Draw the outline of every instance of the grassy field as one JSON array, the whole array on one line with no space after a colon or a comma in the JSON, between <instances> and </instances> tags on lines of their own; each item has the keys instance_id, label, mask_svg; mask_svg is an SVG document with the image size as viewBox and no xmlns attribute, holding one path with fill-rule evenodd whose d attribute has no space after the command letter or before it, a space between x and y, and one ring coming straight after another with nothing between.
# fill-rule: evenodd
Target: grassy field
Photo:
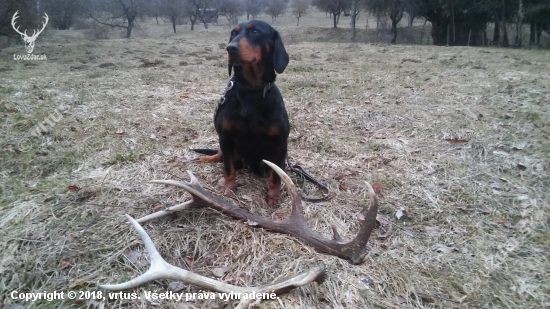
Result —
<instances>
[{"instance_id":1,"label":"grassy field","mask_svg":"<svg viewBox=\"0 0 550 309\"><path fill-rule=\"evenodd\" d=\"M291 237L254 229L209 210L187 211L150 222L143 226L168 262L211 278L215 268L226 268L219 280L239 285L261 285L304 271L324 261L329 276L323 285L311 284L281 296L278 300L261 302L259 308L550 308L550 178L550 52L544 51L486 48L415 46L333 42L329 36L336 34L323 14L310 14L296 27L294 18L284 16L276 22L292 60L278 81L291 121L289 157L330 186L336 197L327 202L305 205L305 215L314 229L328 236L333 223L347 240L356 234L361 207L369 202L364 181L381 183L380 214L384 224L372 235L365 264L356 266L338 258L318 253ZM48 61L15 61L12 54L24 54L24 46L13 46L0 51L0 308L173 308L231 308L236 303L217 300L197 300L190 302L137 300L25 302L12 300L10 292L97 291L97 284L122 282L140 274L148 268L148 258L140 241L122 216L127 213L136 218L189 199L184 191L149 183L154 179L187 180L186 171L191 170L204 187L220 194L221 164L195 164L192 147L217 148L217 139L212 122L213 111L227 80L225 45L230 28L226 26L198 27L192 33L186 25L173 35L169 24L142 23L132 39L121 39L119 29L108 34L111 39L93 40L89 31L46 31L38 38L34 53L47 55ZM264 201L266 181L241 171L237 178L239 200L226 198L268 218L286 213L290 206L287 196L278 209L269 209ZM160 280L133 291L166 291L170 280ZM177 289L182 292L199 292L198 288L185 285ZM397 220L395 213L403 207L408 214Z\"/></svg>"}]
</instances>

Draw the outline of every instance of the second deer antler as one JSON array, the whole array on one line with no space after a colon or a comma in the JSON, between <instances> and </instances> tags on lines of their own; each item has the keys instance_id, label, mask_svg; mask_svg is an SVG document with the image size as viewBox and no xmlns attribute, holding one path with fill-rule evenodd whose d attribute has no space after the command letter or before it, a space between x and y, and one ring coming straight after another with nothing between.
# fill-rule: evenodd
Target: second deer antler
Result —
<instances>
[{"instance_id":1,"label":"second deer antler","mask_svg":"<svg viewBox=\"0 0 550 309\"><path fill-rule=\"evenodd\" d=\"M307 244L322 252L349 260L352 264L358 264L362 262L367 252L366 246L372 231L375 226L378 207L376 195L370 184L366 183L370 198L369 208L364 210L364 219L355 238L348 242L343 242L335 227L332 225L333 239L326 238L312 230L304 219L302 202L289 176L281 169L271 162L264 160L281 178L286 186L292 201L292 210L290 216L284 220L274 220L261 217L230 203L223 199L214 195L202 187L194 175L189 170L190 182L183 182L168 180L156 180L151 182L183 188L191 194L192 200L165 210L141 218L137 222L143 222L160 217L175 211L193 207L208 207L219 211L236 219L245 221L255 227L260 227L270 231L292 235Z\"/></svg>"}]
</instances>

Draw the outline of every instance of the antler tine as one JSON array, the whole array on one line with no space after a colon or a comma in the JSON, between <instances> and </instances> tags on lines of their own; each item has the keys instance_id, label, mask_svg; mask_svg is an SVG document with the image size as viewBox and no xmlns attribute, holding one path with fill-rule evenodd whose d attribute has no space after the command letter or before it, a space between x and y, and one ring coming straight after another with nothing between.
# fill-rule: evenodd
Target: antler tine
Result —
<instances>
[{"instance_id":1,"label":"antler tine","mask_svg":"<svg viewBox=\"0 0 550 309\"><path fill-rule=\"evenodd\" d=\"M34 29L33 33L32 37L37 37L45 28L49 20L49 18L47 14L45 13L44 12L45 16L45 20L42 24L42 30L41 28L38 32L35 30Z\"/></svg>"},{"instance_id":2,"label":"antler tine","mask_svg":"<svg viewBox=\"0 0 550 309\"><path fill-rule=\"evenodd\" d=\"M140 218L136 220L138 223L142 223L158 218L162 217L175 212L193 208L201 207L195 203L193 199L190 200L180 204L175 205L166 209L155 212Z\"/></svg>"},{"instance_id":3,"label":"antler tine","mask_svg":"<svg viewBox=\"0 0 550 309\"><path fill-rule=\"evenodd\" d=\"M262 160L269 166L279 175L287 187L293 200L293 209L292 214L289 220L293 223L292 225L298 227L298 231L289 233L303 240L318 249L325 252L348 259L355 264L361 263L366 253L366 245L375 226L376 222L376 216L378 209L378 204L376 195L371 185L367 181L366 183L370 198L370 204L364 219L355 238L347 243L342 243L341 237L334 226L332 226L333 235L333 239L329 240L324 238L312 230L306 223L301 210L301 200L296 192L296 189L290 178L284 171L274 164L268 161ZM300 208L300 212L294 211Z\"/></svg>"},{"instance_id":4,"label":"antler tine","mask_svg":"<svg viewBox=\"0 0 550 309\"><path fill-rule=\"evenodd\" d=\"M17 29L15 24L16 20L21 16L18 15L18 11L16 11L13 16L12 18L12 22L11 23L13 27L16 32L23 36L24 35L26 35L26 30L25 33L20 32L19 30L19 26L17 26Z\"/></svg>"},{"instance_id":5,"label":"antler tine","mask_svg":"<svg viewBox=\"0 0 550 309\"><path fill-rule=\"evenodd\" d=\"M204 205L195 200L192 195L191 200L185 202L156 212L137 219L137 223L142 223L158 218L165 216L174 212L189 209L201 207ZM187 185L194 186L200 186L198 180L191 171L187 171L190 179ZM156 183L168 185L178 186L178 182L174 183L173 181L167 180L153 180L152 183Z\"/></svg>"},{"instance_id":6,"label":"antler tine","mask_svg":"<svg viewBox=\"0 0 550 309\"><path fill-rule=\"evenodd\" d=\"M120 284L116 284L112 285L108 284L98 286L102 289L117 291L133 288L151 281L161 279L169 279L176 280L195 285L210 290L225 293L231 293L241 295L245 293L249 294L256 293L255 297L244 297L237 308L247 308L250 303L265 293L272 293L279 295L314 281L320 283L324 281L326 274L326 269L324 263L308 271L281 282L266 285L258 287L242 287L236 286L215 280L186 270L172 265L165 261L160 254L149 236L137 221L128 215L125 215L142 240L150 257L151 266L146 272L136 278Z\"/></svg>"},{"instance_id":7,"label":"antler tine","mask_svg":"<svg viewBox=\"0 0 550 309\"><path fill-rule=\"evenodd\" d=\"M291 179L280 167L273 163L264 159L263 162L273 169L280 177L283 182L286 186L289 195L290 195L292 202L292 208L291 217L301 216L303 211L302 202L300 196L297 192L296 188L293 183Z\"/></svg>"}]
</instances>

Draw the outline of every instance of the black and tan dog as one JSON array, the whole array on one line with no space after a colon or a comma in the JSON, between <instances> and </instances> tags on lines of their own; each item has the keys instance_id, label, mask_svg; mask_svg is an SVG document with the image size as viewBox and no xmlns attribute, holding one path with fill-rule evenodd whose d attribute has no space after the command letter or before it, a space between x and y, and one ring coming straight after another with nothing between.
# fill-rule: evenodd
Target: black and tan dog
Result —
<instances>
[{"instance_id":1,"label":"black and tan dog","mask_svg":"<svg viewBox=\"0 0 550 309\"><path fill-rule=\"evenodd\" d=\"M287 141L289 133L289 121L281 93L275 84L276 73L282 73L289 62L289 57L278 32L265 22L254 20L239 24L233 29L227 47L229 76L234 68L234 74L231 78L223 95L218 104L214 118L215 127L219 137L220 150L214 154L198 158L199 162L223 162L224 166L225 193L236 190L236 170L244 166L259 175L265 175L267 168L261 159L269 160L284 169L287 152ZM280 197L280 186L281 180L278 175L269 169L267 199L268 205L274 205Z\"/></svg>"}]
</instances>

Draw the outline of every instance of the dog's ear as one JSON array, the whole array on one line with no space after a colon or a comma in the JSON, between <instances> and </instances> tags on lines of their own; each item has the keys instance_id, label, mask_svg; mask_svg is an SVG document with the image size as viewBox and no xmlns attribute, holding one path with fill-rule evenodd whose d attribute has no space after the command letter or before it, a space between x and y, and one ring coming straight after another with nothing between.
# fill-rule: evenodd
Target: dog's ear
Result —
<instances>
[{"instance_id":1,"label":"dog's ear","mask_svg":"<svg viewBox=\"0 0 550 309\"><path fill-rule=\"evenodd\" d=\"M280 74L284 71L289 62L289 56L286 51L281 38L278 32L274 30L273 38L274 44L273 59L273 63L275 71Z\"/></svg>"}]
</instances>

